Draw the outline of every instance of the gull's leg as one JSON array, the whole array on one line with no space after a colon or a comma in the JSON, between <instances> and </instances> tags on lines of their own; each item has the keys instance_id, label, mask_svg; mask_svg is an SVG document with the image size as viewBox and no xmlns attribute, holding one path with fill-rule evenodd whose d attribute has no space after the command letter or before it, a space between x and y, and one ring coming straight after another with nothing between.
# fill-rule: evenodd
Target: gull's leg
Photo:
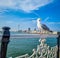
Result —
<instances>
[{"instance_id":1,"label":"gull's leg","mask_svg":"<svg viewBox=\"0 0 60 58\"><path fill-rule=\"evenodd\" d=\"M41 29L39 29L39 33L41 34Z\"/></svg>"},{"instance_id":2,"label":"gull's leg","mask_svg":"<svg viewBox=\"0 0 60 58\"><path fill-rule=\"evenodd\" d=\"M41 35L43 33L43 29L41 29Z\"/></svg>"}]
</instances>

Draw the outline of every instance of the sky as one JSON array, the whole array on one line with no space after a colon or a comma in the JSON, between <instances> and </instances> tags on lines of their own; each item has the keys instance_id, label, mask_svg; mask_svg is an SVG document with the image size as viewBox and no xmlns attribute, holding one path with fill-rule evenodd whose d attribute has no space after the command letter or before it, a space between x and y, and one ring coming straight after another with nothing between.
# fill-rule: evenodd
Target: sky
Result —
<instances>
[{"instance_id":1,"label":"sky","mask_svg":"<svg viewBox=\"0 0 60 58\"><path fill-rule=\"evenodd\" d=\"M23 30L27 30L25 29L31 28L33 31L34 28L38 29L37 26L37 21L36 23L37 18L41 18L41 22L42 24L46 24L48 28L49 26L50 30L55 31L60 31L60 0L0 0L0 31L1 29L1 28L5 26L9 26L11 29L12 30L18 30L19 27L20 31L22 29Z\"/></svg>"}]
</instances>

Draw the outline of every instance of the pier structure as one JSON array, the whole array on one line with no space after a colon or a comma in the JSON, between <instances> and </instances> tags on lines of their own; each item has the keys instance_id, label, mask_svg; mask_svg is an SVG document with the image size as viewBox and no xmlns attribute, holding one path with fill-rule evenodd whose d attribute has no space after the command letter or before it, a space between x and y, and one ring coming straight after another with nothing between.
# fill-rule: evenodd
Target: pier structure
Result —
<instances>
[{"instance_id":1,"label":"pier structure","mask_svg":"<svg viewBox=\"0 0 60 58\"><path fill-rule=\"evenodd\" d=\"M48 44L45 43L46 42L46 37L50 37L46 34L43 35L43 34L40 35L40 39L39 42L41 43L39 45L37 45L37 49L33 49L33 52L32 55L26 54L25 55L17 56L17 57L15 57L15 58L59 58L59 48L60 46L59 46L59 41L60 41L60 32L58 32L58 37L57 37L57 45L56 46L50 47ZM10 29L9 27L5 27L3 29L5 31L3 32L2 41L1 41L1 54L0 54L0 58L6 58L6 54L7 54L7 47L9 42L9 38L10 38L10 32L9 32L9 29ZM12 56L8 58L14 58ZM46 35L44 36L44 35ZM51 36L50 36L51 37Z\"/></svg>"},{"instance_id":2,"label":"pier structure","mask_svg":"<svg viewBox=\"0 0 60 58\"><path fill-rule=\"evenodd\" d=\"M11 28L7 27L4 27L2 28L3 30L3 34L1 42L1 53L0 51L1 55L0 53L0 58L6 58L7 50L8 44L10 40L9 41L10 37L10 33L9 29Z\"/></svg>"}]
</instances>

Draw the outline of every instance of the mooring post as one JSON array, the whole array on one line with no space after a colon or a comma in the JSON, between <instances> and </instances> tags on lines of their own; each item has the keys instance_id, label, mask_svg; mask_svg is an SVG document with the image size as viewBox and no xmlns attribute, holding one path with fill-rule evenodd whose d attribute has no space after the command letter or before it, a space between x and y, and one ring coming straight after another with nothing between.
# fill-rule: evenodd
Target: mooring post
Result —
<instances>
[{"instance_id":1,"label":"mooring post","mask_svg":"<svg viewBox=\"0 0 60 58\"><path fill-rule=\"evenodd\" d=\"M3 30L3 34L1 42L1 58L6 58L7 48L9 42L10 34L9 28L10 29L9 27L4 27L2 28Z\"/></svg>"},{"instance_id":2,"label":"mooring post","mask_svg":"<svg viewBox=\"0 0 60 58\"><path fill-rule=\"evenodd\" d=\"M60 43L60 32L58 32L57 44L58 46L57 57L58 58L59 58L59 53L60 45L59 41Z\"/></svg>"}]
</instances>

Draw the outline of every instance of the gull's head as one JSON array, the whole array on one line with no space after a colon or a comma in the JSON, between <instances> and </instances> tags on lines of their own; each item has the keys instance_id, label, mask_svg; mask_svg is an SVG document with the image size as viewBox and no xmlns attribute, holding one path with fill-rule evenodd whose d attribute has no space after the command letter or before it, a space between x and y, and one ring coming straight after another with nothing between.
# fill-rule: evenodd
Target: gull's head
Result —
<instances>
[{"instance_id":1,"label":"gull's head","mask_svg":"<svg viewBox=\"0 0 60 58\"><path fill-rule=\"evenodd\" d=\"M40 22L41 20L41 18L39 18L38 17L37 22Z\"/></svg>"}]
</instances>

